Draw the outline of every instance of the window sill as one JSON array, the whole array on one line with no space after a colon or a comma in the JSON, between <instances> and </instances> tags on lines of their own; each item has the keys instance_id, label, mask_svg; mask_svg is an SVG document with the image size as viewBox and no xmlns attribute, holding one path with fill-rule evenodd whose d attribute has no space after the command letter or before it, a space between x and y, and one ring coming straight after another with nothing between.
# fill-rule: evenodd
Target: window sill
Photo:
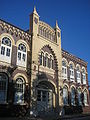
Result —
<instances>
[{"instance_id":1,"label":"window sill","mask_svg":"<svg viewBox=\"0 0 90 120\"><path fill-rule=\"evenodd\" d=\"M85 104L85 107L88 107L89 105L90 104Z\"/></svg>"},{"instance_id":2,"label":"window sill","mask_svg":"<svg viewBox=\"0 0 90 120\"><path fill-rule=\"evenodd\" d=\"M26 103L14 103L14 105L26 105Z\"/></svg>"}]
</instances>

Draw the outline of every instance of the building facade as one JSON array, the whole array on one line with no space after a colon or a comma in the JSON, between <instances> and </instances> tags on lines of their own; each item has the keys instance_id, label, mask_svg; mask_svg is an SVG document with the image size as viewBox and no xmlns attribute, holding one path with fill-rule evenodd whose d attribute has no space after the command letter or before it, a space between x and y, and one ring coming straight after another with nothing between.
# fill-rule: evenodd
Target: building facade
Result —
<instances>
[{"instance_id":1,"label":"building facade","mask_svg":"<svg viewBox=\"0 0 90 120\"><path fill-rule=\"evenodd\" d=\"M83 113L84 112L88 112L89 110L89 96L88 83L87 62L73 55L62 49L61 48L61 31L56 21L56 23L55 28L53 28L46 23L42 21L40 21L39 16L35 8L33 12L30 16L30 27L28 31L25 31L6 22L2 20L0 20L0 114L10 112L10 115L17 115L17 116L21 114L24 115L27 113L28 109L35 111L39 114L43 113L44 114L56 113L60 114L64 107L65 114L67 114L68 109L72 111L76 109L78 105L78 107L77 111L81 108Z\"/></svg>"}]
</instances>

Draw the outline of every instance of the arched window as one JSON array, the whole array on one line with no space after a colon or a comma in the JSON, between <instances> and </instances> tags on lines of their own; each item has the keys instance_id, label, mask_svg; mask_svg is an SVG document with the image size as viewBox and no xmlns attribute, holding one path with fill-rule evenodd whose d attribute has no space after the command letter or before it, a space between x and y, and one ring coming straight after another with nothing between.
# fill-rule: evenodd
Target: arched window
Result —
<instances>
[{"instance_id":1,"label":"arched window","mask_svg":"<svg viewBox=\"0 0 90 120\"><path fill-rule=\"evenodd\" d=\"M67 79L67 66L65 61L63 59L62 64L62 77L63 79Z\"/></svg>"},{"instance_id":2,"label":"arched window","mask_svg":"<svg viewBox=\"0 0 90 120\"><path fill-rule=\"evenodd\" d=\"M73 86L71 89L71 105L75 105L75 88Z\"/></svg>"},{"instance_id":3,"label":"arched window","mask_svg":"<svg viewBox=\"0 0 90 120\"><path fill-rule=\"evenodd\" d=\"M85 68L82 69L82 74L83 84L86 84L86 79Z\"/></svg>"},{"instance_id":4,"label":"arched window","mask_svg":"<svg viewBox=\"0 0 90 120\"><path fill-rule=\"evenodd\" d=\"M6 62L11 63L11 54L12 48L11 41L8 37L4 37L2 38L1 47L0 54L1 60Z\"/></svg>"},{"instance_id":5,"label":"arched window","mask_svg":"<svg viewBox=\"0 0 90 120\"><path fill-rule=\"evenodd\" d=\"M45 66L48 67L48 54L46 52L45 57Z\"/></svg>"},{"instance_id":6,"label":"arched window","mask_svg":"<svg viewBox=\"0 0 90 120\"><path fill-rule=\"evenodd\" d=\"M27 54L26 47L23 43L21 43L18 45L17 58L17 65L21 66L26 67L27 58Z\"/></svg>"},{"instance_id":7,"label":"arched window","mask_svg":"<svg viewBox=\"0 0 90 120\"><path fill-rule=\"evenodd\" d=\"M82 105L81 94L81 89L78 89L78 101L79 105Z\"/></svg>"},{"instance_id":8,"label":"arched window","mask_svg":"<svg viewBox=\"0 0 90 120\"><path fill-rule=\"evenodd\" d=\"M54 69L53 68L53 58L50 54L50 65L49 63L50 68Z\"/></svg>"},{"instance_id":9,"label":"arched window","mask_svg":"<svg viewBox=\"0 0 90 120\"><path fill-rule=\"evenodd\" d=\"M21 77L16 79L15 88L15 97L14 101L16 104L20 104L24 103L24 99L25 85L25 80Z\"/></svg>"},{"instance_id":10,"label":"arched window","mask_svg":"<svg viewBox=\"0 0 90 120\"><path fill-rule=\"evenodd\" d=\"M67 105L68 103L68 90L67 86L64 86L63 89L63 101L64 105Z\"/></svg>"},{"instance_id":11,"label":"arched window","mask_svg":"<svg viewBox=\"0 0 90 120\"><path fill-rule=\"evenodd\" d=\"M87 97L87 91L85 90L83 94L84 94L84 105L87 105L88 104L87 99L88 95Z\"/></svg>"},{"instance_id":12,"label":"arched window","mask_svg":"<svg viewBox=\"0 0 90 120\"><path fill-rule=\"evenodd\" d=\"M41 52L40 59L40 65L43 65L44 67L44 54L45 53Z\"/></svg>"},{"instance_id":13,"label":"arched window","mask_svg":"<svg viewBox=\"0 0 90 120\"><path fill-rule=\"evenodd\" d=\"M74 68L73 64L70 64L70 80L73 81L74 81Z\"/></svg>"},{"instance_id":14,"label":"arched window","mask_svg":"<svg viewBox=\"0 0 90 120\"><path fill-rule=\"evenodd\" d=\"M6 74L2 73L0 73L0 103L6 103L7 95L7 90L8 80L8 76L7 78Z\"/></svg>"},{"instance_id":15,"label":"arched window","mask_svg":"<svg viewBox=\"0 0 90 120\"><path fill-rule=\"evenodd\" d=\"M77 79L77 83L81 83L81 79L79 66L77 66L76 71Z\"/></svg>"}]
</instances>

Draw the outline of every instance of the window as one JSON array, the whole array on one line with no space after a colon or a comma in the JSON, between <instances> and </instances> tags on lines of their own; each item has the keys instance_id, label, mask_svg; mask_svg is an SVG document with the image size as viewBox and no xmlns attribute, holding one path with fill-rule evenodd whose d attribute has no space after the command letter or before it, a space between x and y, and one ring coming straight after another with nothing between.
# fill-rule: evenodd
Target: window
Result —
<instances>
[{"instance_id":1,"label":"window","mask_svg":"<svg viewBox=\"0 0 90 120\"><path fill-rule=\"evenodd\" d=\"M77 66L76 71L77 79L77 83L81 83L81 79L79 66Z\"/></svg>"},{"instance_id":2,"label":"window","mask_svg":"<svg viewBox=\"0 0 90 120\"><path fill-rule=\"evenodd\" d=\"M45 66L48 67L48 54L46 52L45 57Z\"/></svg>"},{"instance_id":3,"label":"window","mask_svg":"<svg viewBox=\"0 0 90 120\"><path fill-rule=\"evenodd\" d=\"M2 38L1 47L0 55L1 59L0 57L1 60L6 62L11 63L11 53L12 49L11 45L11 41L8 37L4 37Z\"/></svg>"},{"instance_id":4,"label":"window","mask_svg":"<svg viewBox=\"0 0 90 120\"><path fill-rule=\"evenodd\" d=\"M62 77L63 79L67 79L67 68L66 63L63 59L62 64Z\"/></svg>"},{"instance_id":5,"label":"window","mask_svg":"<svg viewBox=\"0 0 90 120\"><path fill-rule=\"evenodd\" d=\"M68 103L68 88L65 86L63 89L63 101L64 105L67 105Z\"/></svg>"},{"instance_id":6,"label":"window","mask_svg":"<svg viewBox=\"0 0 90 120\"><path fill-rule=\"evenodd\" d=\"M17 65L21 66L26 67L27 58L27 54L26 47L23 43L20 43L18 47L17 58Z\"/></svg>"},{"instance_id":7,"label":"window","mask_svg":"<svg viewBox=\"0 0 90 120\"><path fill-rule=\"evenodd\" d=\"M87 105L88 101L87 103L87 91L85 89L84 94L84 105Z\"/></svg>"},{"instance_id":8,"label":"window","mask_svg":"<svg viewBox=\"0 0 90 120\"><path fill-rule=\"evenodd\" d=\"M40 60L40 65L53 69L54 59L53 61L53 57L50 53L50 55L47 53L46 52L44 56L44 52L41 51L40 58L39 62ZM49 58L49 56L50 56L50 57Z\"/></svg>"},{"instance_id":9,"label":"window","mask_svg":"<svg viewBox=\"0 0 90 120\"><path fill-rule=\"evenodd\" d=\"M5 103L7 98L7 90L8 78L5 74L1 73L0 74L0 103Z\"/></svg>"},{"instance_id":10,"label":"window","mask_svg":"<svg viewBox=\"0 0 90 120\"><path fill-rule=\"evenodd\" d=\"M78 101L79 105L82 105L81 96L81 89L78 89Z\"/></svg>"},{"instance_id":11,"label":"window","mask_svg":"<svg viewBox=\"0 0 90 120\"><path fill-rule=\"evenodd\" d=\"M41 52L40 59L40 65L43 65L44 67L44 54L45 53Z\"/></svg>"},{"instance_id":12,"label":"window","mask_svg":"<svg viewBox=\"0 0 90 120\"><path fill-rule=\"evenodd\" d=\"M71 105L75 105L75 88L73 86L71 89Z\"/></svg>"},{"instance_id":13,"label":"window","mask_svg":"<svg viewBox=\"0 0 90 120\"><path fill-rule=\"evenodd\" d=\"M83 67L82 72L82 74L83 84L86 84L86 78L85 69Z\"/></svg>"},{"instance_id":14,"label":"window","mask_svg":"<svg viewBox=\"0 0 90 120\"><path fill-rule=\"evenodd\" d=\"M47 91L42 90L38 90L37 93L37 101L46 101L47 95Z\"/></svg>"},{"instance_id":15,"label":"window","mask_svg":"<svg viewBox=\"0 0 90 120\"><path fill-rule=\"evenodd\" d=\"M53 59L51 55L50 56L50 60L49 67L53 69Z\"/></svg>"},{"instance_id":16,"label":"window","mask_svg":"<svg viewBox=\"0 0 90 120\"><path fill-rule=\"evenodd\" d=\"M70 80L73 81L74 81L74 68L72 64L70 64Z\"/></svg>"},{"instance_id":17,"label":"window","mask_svg":"<svg viewBox=\"0 0 90 120\"><path fill-rule=\"evenodd\" d=\"M25 87L25 83L24 79L20 77L21 78L17 78L15 85L15 98L14 102L18 104L24 103L24 95Z\"/></svg>"}]
</instances>

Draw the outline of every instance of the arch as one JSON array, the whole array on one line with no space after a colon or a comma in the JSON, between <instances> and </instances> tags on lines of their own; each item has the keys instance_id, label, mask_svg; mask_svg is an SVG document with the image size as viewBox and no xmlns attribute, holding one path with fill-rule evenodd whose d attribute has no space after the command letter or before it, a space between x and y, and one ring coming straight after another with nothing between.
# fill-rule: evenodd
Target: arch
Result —
<instances>
[{"instance_id":1,"label":"arch","mask_svg":"<svg viewBox=\"0 0 90 120\"><path fill-rule=\"evenodd\" d=\"M75 85L71 85L70 88L70 92L73 86L74 89L76 89L76 86Z\"/></svg>"},{"instance_id":2,"label":"arch","mask_svg":"<svg viewBox=\"0 0 90 120\"><path fill-rule=\"evenodd\" d=\"M37 103L37 109L38 111L45 110L52 110L56 103L55 98L56 100L56 93L54 85L50 82L49 81L41 80L43 81L39 81L35 88L36 88Z\"/></svg>"},{"instance_id":3,"label":"arch","mask_svg":"<svg viewBox=\"0 0 90 120\"><path fill-rule=\"evenodd\" d=\"M76 70L78 66L80 71L81 69L79 64L78 64L76 64Z\"/></svg>"},{"instance_id":4,"label":"arch","mask_svg":"<svg viewBox=\"0 0 90 120\"><path fill-rule=\"evenodd\" d=\"M49 31L54 33L55 32L53 28L49 25L46 23L42 21L39 21L39 24L42 28L42 26L49 30Z\"/></svg>"},{"instance_id":5,"label":"arch","mask_svg":"<svg viewBox=\"0 0 90 120\"><path fill-rule=\"evenodd\" d=\"M82 71L83 73L86 73L86 70L84 66L82 67ZM83 71L83 70L85 70ZM85 72L84 71L85 71Z\"/></svg>"},{"instance_id":6,"label":"arch","mask_svg":"<svg viewBox=\"0 0 90 120\"><path fill-rule=\"evenodd\" d=\"M81 89L82 92L82 87L80 86L79 85L78 89Z\"/></svg>"},{"instance_id":7,"label":"arch","mask_svg":"<svg viewBox=\"0 0 90 120\"><path fill-rule=\"evenodd\" d=\"M14 76L13 81L14 79L14 83L18 77L23 77L26 83L28 83L28 79L25 75L21 73L18 73Z\"/></svg>"},{"instance_id":8,"label":"arch","mask_svg":"<svg viewBox=\"0 0 90 120\"><path fill-rule=\"evenodd\" d=\"M63 56L62 61L65 61L67 66L68 66L68 62L66 58L65 59Z\"/></svg>"},{"instance_id":9,"label":"arch","mask_svg":"<svg viewBox=\"0 0 90 120\"><path fill-rule=\"evenodd\" d=\"M30 47L29 46L25 40L20 39L20 41L19 39L16 43L16 45L18 49L18 45L21 43L23 43L26 47L27 51L30 51Z\"/></svg>"},{"instance_id":10,"label":"arch","mask_svg":"<svg viewBox=\"0 0 90 120\"><path fill-rule=\"evenodd\" d=\"M49 44L48 45L44 45L39 51L38 55L39 56L41 52L44 47L48 47L51 51L54 59L55 61L56 67L58 70L58 63L57 58L53 50ZM39 61L39 57L38 56L38 61Z\"/></svg>"},{"instance_id":11,"label":"arch","mask_svg":"<svg viewBox=\"0 0 90 120\"><path fill-rule=\"evenodd\" d=\"M2 33L0 36L0 40L2 40L2 38L6 37L10 38L10 39L12 43L12 45L15 45L15 43L14 39L10 34L6 33Z\"/></svg>"},{"instance_id":12,"label":"arch","mask_svg":"<svg viewBox=\"0 0 90 120\"><path fill-rule=\"evenodd\" d=\"M64 82L63 87L66 86L67 86L67 87L69 91L69 86L66 82L65 84Z\"/></svg>"},{"instance_id":13,"label":"arch","mask_svg":"<svg viewBox=\"0 0 90 120\"><path fill-rule=\"evenodd\" d=\"M88 89L86 87L82 89L82 92L87 91L88 94Z\"/></svg>"},{"instance_id":14,"label":"arch","mask_svg":"<svg viewBox=\"0 0 90 120\"><path fill-rule=\"evenodd\" d=\"M69 65L72 64L73 66L73 68L75 68L75 64L71 61L70 60Z\"/></svg>"},{"instance_id":15,"label":"arch","mask_svg":"<svg viewBox=\"0 0 90 120\"><path fill-rule=\"evenodd\" d=\"M56 90L56 85L52 80L48 79L49 80L43 79L38 81L37 80L37 85L41 82L45 81L46 82L50 82L54 87Z\"/></svg>"}]
</instances>

